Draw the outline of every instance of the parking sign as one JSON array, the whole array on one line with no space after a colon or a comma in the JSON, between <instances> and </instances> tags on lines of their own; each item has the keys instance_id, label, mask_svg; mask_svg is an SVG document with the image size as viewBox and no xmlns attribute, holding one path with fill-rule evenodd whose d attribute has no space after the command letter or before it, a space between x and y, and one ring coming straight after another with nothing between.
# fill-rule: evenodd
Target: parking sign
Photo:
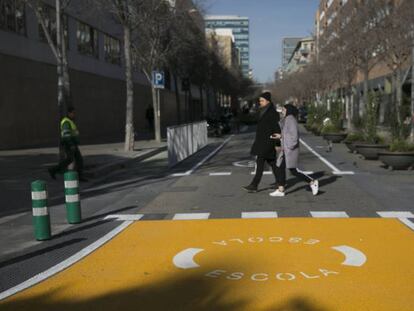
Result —
<instances>
[{"instance_id":1,"label":"parking sign","mask_svg":"<svg viewBox=\"0 0 414 311\"><path fill-rule=\"evenodd\" d=\"M164 89L165 79L164 72L160 71L153 71L152 74L152 82L155 88L157 88Z\"/></svg>"}]
</instances>

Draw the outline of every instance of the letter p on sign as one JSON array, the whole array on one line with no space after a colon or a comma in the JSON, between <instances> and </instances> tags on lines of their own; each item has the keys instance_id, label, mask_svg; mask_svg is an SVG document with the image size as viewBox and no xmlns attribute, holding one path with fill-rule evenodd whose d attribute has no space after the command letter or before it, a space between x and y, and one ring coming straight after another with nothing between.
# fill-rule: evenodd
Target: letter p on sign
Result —
<instances>
[{"instance_id":1,"label":"letter p on sign","mask_svg":"<svg viewBox=\"0 0 414 311\"><path fill-rule=\"evenodd\" d=\"M153 81L152 81L155 88L157 88L164 89L165 81L165 79L164 72L158 71L153 71L152 75Z\"/></svg>"}]
</instances>

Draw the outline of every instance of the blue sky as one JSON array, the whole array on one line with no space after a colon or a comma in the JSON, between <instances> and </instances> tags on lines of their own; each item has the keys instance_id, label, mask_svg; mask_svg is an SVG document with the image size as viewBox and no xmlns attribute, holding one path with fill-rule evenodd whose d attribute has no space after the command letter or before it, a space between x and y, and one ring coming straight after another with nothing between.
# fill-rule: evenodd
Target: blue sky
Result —
<instances>
[{"instance_id":1,"label":"blue sky","mask_svg":"<svg viewBox=\"0 0 414 311\"><path fill-rule=\"evenodd\" d=\"M205 0L201 2L205 9L207 14L222 15L238 15L250 17L250 65L253 69L254 77L261 82L265 82L269 80L273 80L275 70L281 65L281 42L284 37L296 37L309 36L313 31L315 14L319 4L319 0Z\"/></svg>"}]
</instances>

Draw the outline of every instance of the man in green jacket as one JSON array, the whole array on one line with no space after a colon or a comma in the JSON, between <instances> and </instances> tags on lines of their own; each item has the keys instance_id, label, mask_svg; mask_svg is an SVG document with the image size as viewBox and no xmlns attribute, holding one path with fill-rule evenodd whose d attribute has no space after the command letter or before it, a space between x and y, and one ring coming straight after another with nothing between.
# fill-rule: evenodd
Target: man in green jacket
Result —
<instances>
[{"instance_id":1,"label":"man in green jacket","mask_svg":"<svg viewBox=\"0 0 414 311\"><path fill-rule=\"evenodd\" d=\"M75 123L75 109L69 106L67 116L62 119L60 124L61 136L61 145L64 151L65 156L60 161L58 165L49 169L49 173L52 178L56 180L56 173L63 173L68 170L68 166L75 161L75 167L78 172L80 181L88 181L82 176L83 170L83 159L78 146L79 144L79 132Z\"/></svg>"}]
</instances>

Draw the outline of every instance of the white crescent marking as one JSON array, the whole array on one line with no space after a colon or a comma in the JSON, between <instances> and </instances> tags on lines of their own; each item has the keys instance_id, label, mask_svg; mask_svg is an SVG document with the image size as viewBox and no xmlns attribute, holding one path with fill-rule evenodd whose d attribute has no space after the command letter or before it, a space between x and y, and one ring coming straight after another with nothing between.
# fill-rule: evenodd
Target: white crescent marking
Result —
<instances>
[{"instance_id":1,"label":"white crescent marking","mask_svg":"<svg viewBox=\"0 0 414 311\"><path fill-rule=\"evenodd\" d=\"M348 246L342 245L344 246L336 246L331 248L333 249L340 252L345 256L345 261L341 263L343 265L359 267L365 264L367 258L364 253L354 248Z\"/></svg>"},{"instance_id":2,"label":"white crescent marking","mask_svg":"<svg viewBox=\"0 0 414 311\"><path fill-rule=\"evenodd\" d=\"M189 248L184 250L179 253L173 258L173 262L176 267L183 269L188 269L197 268L200 266L195 262L194 261L194 256L203 251L204 251L204 249L194 248Z\"/></svg>"}]
</instances>

